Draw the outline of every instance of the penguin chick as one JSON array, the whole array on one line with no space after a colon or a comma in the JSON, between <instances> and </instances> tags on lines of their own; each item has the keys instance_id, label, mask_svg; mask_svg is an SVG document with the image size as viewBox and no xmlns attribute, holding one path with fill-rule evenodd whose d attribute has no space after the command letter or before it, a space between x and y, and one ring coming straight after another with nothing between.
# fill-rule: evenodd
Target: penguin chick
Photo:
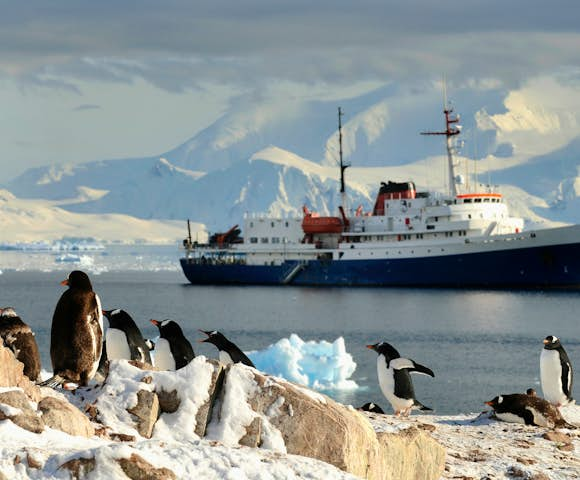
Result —
<instances>
[{"instance_id":1,"label":"penguin chick","mask_svg":"<svg viewBox=\"0 0 580 480\"><path fill-rule=\"evenodd\" d=\"M413 409L419 409L424 411L431 410L416 399L410 373L420 373L434 377L432 370L409 359L401 357L398 351L392 346L384 341L373 345L367 345L367 348L374 350L378 353L377 364L377 371L380 388L387 399L391 404L396 416L408 416Z\"/></svg>"},{"instance_id":2,"label":"penguin chick","mask_svg":"<svg viewBox=\"0 0 580 480\"><path fill-rule=\"evenodd\" d=\"M39 385L55 387L61 385L70 389L79 385L84 386L92 379L97 370L102 350L103 321L100 298L93 290L89 277L86 273L77 270L71 272L66 280L61 281L61 285L68 286L67 290L62 294L55 308L52 321L50 352L54 375Z\"/></svg>"},{"instance_id":3,"label":"penguin chick","mask_svg":"<svg viewBox=\"0 0 580 480\"><path fill-rule=\"evenodd\" d=\"M0 308L0 334L5 346L9 348L14 354L17 360L23 363L24 367L23 373L32 381L35 382L39 379L41 364L39 351L35 336L30 327L24 322L12 307Z\"/></svg>"},{"instance_id":4,"label":"penguin chick","mask_svg":"<svg viewBox=\"0 0 580 480\"><path fill-rule=\"evenodd\" d=\"M219 331L210 331L198 330L209 337L198 342L213 343L218 349L220 362L226 365L234 363L241 363L249 366L255 369L255 366L251 360L247 357L239 347L229 340Z\"/></svg>"},{"instance_id":5,"label":"penguin chick","mask_svg":"<svg viewBox=\"0 0 580 480\"><path fill-rule=\"evenodd\" d=\"M542 390L544 398L558 407L565 405L574 401L572 397L573 379L573 368L566 352L560 341L556 336L550 335L543 340L544 346L541 353L540 360L540 377Z\"/></svg>"},{"instance_id":6,"label":"penguin chick","mask_svg":"<svg viewBox=\"0 0 580 480\"><path fill-rule=\"evenodd\" d=\"M539 397L527 394L508 394L498 396L484 403L493 408L496 417L501 420L507 422L538 426L550 428L565 428L574 429L578 427L569 423L564 419L557 408L549 402Z\"/></svg>"},{"instance_id":7,"label":"penguin chick","mask_svg":"<svg viewBox=\"0 0 580 480\"><path fill-rule=\"evenodd\" d=\"M191 344L185 337L179 325L174 321L168 319L161 321L152 319L151 322L159 328L160 337L155 344L155 366L162 370L177 370L187 365L195 356L193 348Z\"/></svg>"}]
</instances>

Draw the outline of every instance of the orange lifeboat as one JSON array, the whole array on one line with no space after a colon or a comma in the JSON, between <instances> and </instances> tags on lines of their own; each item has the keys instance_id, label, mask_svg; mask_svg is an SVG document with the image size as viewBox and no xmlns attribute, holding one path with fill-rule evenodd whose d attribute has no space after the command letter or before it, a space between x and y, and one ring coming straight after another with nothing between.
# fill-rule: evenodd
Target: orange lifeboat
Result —
<instances>
[{"instance_id":1,"label":"orange lifeboat","mask_svg":"<svg viewBox=\"0 0 580 480\"><path fill-rule=\"evenodd\" d=\"M344 230L342 219L339 217L331 217L319 216L315 213L311 213L306 207L302 207L305 215L302 222L302 227L305 234L317 234L340 233Z\"/></svg>"}]
</instances>

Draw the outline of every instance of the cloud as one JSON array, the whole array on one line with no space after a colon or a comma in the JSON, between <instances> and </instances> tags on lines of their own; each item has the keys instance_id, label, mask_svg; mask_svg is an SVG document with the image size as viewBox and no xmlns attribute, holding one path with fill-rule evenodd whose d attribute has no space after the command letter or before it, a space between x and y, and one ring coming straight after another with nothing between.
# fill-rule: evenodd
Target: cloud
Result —
<instances>
[{"instance_id":1,"label":"cloud","mask_svg":"<svg viewBox=\"0 0 580 480\"><path fill-rule=\"evenodd\" d=\"M4 74L18 77L22 83L51 88L74 88L78 80L131 83L139 78L173 93L202 88L205 83L259 86L283 80L306 83L326 82L339 84L367 80L400 80L446 74L451 78L462 79L493 76L506 83L517 84L523 78L562 66L578 65L577 47L580 37L574 17L570 12L574 5L573 1L559 0L556 5L536 0L443 1L417 0L406 2L378 0L334 0L279 2L260 0L230 0L210 1L165 0L78 2L33 0L25 2L10 2L4 6L0 26L0 55L7 60Z\"/></svg>"}]
</instances>

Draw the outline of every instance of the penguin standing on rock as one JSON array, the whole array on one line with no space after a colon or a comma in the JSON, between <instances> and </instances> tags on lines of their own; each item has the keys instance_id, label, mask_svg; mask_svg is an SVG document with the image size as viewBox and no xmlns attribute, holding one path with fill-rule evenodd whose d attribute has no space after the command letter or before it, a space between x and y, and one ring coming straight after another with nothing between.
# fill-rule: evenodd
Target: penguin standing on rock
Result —
<instances>
[{"instance_id":1,"label":"penguin standing on rock","mask_svg":"<svg viewBox=\"0 0 580 480\"><path fill-rule=\"evenodd\" d=\"M562 417L558 409L552 403L534 395L527 394L514 394L500 395L485 403L487 405L493 408L496 418L505 422L518 423L538 426L550 428L565 428L574 429L578 427L569 423Z\"/></svg>"},{"instance_id":2,"label":"penguin standing on rock","mask_svg":"<svg viewBox=\"0 0 580 480\"><path fill-rule=\"evenodd\" d=\"M543 340L544 346L541 353L540 360L540 375L542 391L545 399L559 407L573 402L572 394L573 380L573 371L571 363L565 350L556 336L550 335Z\"/></svg>"},{"instance_id":3,"label":"penguin standing on rock","mask_svg":"<svg viewBox=\"0 0 580 480\"><path fill-rule=\"evenodd\" d=\"M120 359L135 360L151 364L150 350L145 341L140 330L130 315L125 311L121 309L103 310L103 314L107 319L109 323L105 336L105 342L103 348L103 355L109 360Z\"/></svg>"},{"instance_id":4,"label":"penguin standing on rock","mask_svg":"<svg viewBox=\"0 0 580 480\"><path fill-rule=\"evenodd\" d=\"M187 365L195 356L193 348L191 344L185 337L179 325L174 321L168 319L161 321L152 319L151 322L159 328L160 337L155 344L154 359L155 366L162 370L177 370Z\"/></svg>"},{"instance_id":5,"label":"penguin standing on rock","mask_svg":"<svg viewBox=\"0 0 580 480\"><path fill-rule=\"evenodd\" d=\"M0 308L0 334L5 346L12 350L17 360L23 363L24 367L23 373L32 381L35 382L39 379L41 365L39 352L36 340L34 334L28 325L24 323L16 312L11 306L4 308Z\"/></svg>"},{"instance_id":6,"label":"penguin standing on rock","mask_svg":"<svg viewBox=\"0 0 580 480\"><path fill-rule=\"evenodd\" d=\"M401 357L398 351L392 346L384 341L373 345L367 345L367 348L374 350L378 353L377 366L377 372L380 386L383 393L392 406L396 416L402 415L404 417L408 416L413 409L428 410L432 410L425 406L416 399L410 373L419 373L435 377L432 370L409 359Z\"/></svg>"},{"instance_id":7,"label":"penguin standing on rock","mask_svg":"<svg viewBox=\"0 0 580 480\"><path fill-rule=\"evenodd\" d=\"M61 296L56 306L52 319L50 353L53 367L53 376L39 385L55 387L61 385L67 389L73 389L80 385L84 386L93 378L97 370L102 351L103 319L100 299L93 289L88 275L81 271L76 270L71 272L66 280L60 284L69 287Z\"/></svg>"},{"instance_id":8,"label":"penguin standing on rock","mask_svg":"<svg viewBox=\"0 0 580 480\"><path fill-rule=\"evenodd\" d=\"M241 363L254 368L256 367L251 360L247 357L239 347L229 340L219 331L210 331L198 330L209 337L198 342L205 342L214 344L218 349L220 362L226 365L236 363Z\"/></svg>"}]
</instances>

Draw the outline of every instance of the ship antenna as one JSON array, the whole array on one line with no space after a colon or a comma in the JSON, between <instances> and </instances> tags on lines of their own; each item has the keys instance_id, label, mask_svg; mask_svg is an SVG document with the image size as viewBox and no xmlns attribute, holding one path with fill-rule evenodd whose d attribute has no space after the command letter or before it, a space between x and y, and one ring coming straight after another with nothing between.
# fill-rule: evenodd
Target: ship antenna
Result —
<instances>
[{"instance_id":1,"label":"ship antenna","mask_svg":"<svg viewBox=\"0 0 580 480\"><path fill-rule=\"evenodd\" d=\"M344 163L343 159L342 138L342 123L341 119L343 115L341 107L338 107L338 124L339 146L340 175L340 184L341 202L344 209L346 203L345 182L345 176L344 172L350 165Z\"/></svg>"},{"instance_id":2,"label":"ship antenna","mask_svg":"<svg viewBox=\"0 0 580 480\"><path fill-rule=\"evenodd\" d=\"M453 109L448 105L447 101L446 86L444 81L444 111L446 126L445 131L433 131L421 132L421 135L437 135L439 136L444 135L446 138L446 144L448 164L448 177L450 193L453 198L457 195L457 188L455 182L453 155L453 147L451 143L451 138L460 133L460 127L455 125L459 120L459 115L453 115Z\"/></svg>"}]
</instances>

